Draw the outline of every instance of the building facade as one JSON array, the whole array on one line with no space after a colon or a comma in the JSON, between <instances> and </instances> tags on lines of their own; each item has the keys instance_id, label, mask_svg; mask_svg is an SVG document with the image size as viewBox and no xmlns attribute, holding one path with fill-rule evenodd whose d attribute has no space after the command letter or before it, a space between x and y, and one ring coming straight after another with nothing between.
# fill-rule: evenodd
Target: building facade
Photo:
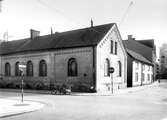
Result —
<instances>
[{"instance_id":1,"label":"building facade","mask_svg":"<svg viewBox=\"0 0 167 120\"><path fill-rule=\"evenodd\" d=\"M133 40L131 36L130 37L128 40L124 40L123 42L125 47L128 54L127 73L127 85L128 87L139 86L143 85L150 84L153 82L154 78L154 63L152 61L152 49L142 44L134 39Z\"/></svg>"},{"instance_id":2,"label":"building facade","mask_svg":"<svg viewBox=\"0 0 167 120\"><path fill-rule=\"evenodd\" d=\"M80 91L87 92L93 88L96 92L105 91L111 91L111 89L117 89L121 88L126 87L127 75L126 77L127 67L127 58L125 50L123 46L122 40L117 27L115 23L111 23L113 24L108 24L96 26L92 26L88 28L81 29L75 30L43 36L40 36L38 31L31 30L30 38L20 40L4 42L1 45L0 57L1 63L0 71L2 76L0 83L2 87L15 88L19 88L20 86L21 79L24 79L25 88L32 89L50 89L55 86L65 84L71 86L72 91ZM19 65L20 63L25 64L26 68L24 76L21 76ZM114 67L115 71L111 76L108 72L108 67Z\"/></svg>"}]
</instances>

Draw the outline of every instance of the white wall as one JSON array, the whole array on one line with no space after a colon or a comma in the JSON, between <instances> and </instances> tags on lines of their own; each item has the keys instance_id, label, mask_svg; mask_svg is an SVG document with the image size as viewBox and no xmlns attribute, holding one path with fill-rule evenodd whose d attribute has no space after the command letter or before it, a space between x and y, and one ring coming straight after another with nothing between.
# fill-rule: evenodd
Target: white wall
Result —
<instances>
[{"instance_id":1,"label":"white wall","mask_svg":"<svg viewBox=\"0 0 167 120\"><path fill-rule=\"evenodd\" d=\"M103 91L103 90L107 91L111 91L112 90L112 79L114 83L114 87L113 88L116 89L121 88L126 86L127 76L127 58L126 53L123 46L121 37L120 36L118 30L116 26L113 26L111 30L108 33L98 45L96 51L97 51L97 55L96 59L97 65L96 67L97 73L96 77L97 81L96 85L97 87L97 91ZM104 64L107 57L110 61L110 66L114 68L115 70L111 77L105 76L104 75ZM111 54L111 40L116 41L118 45L117 55L113 54ZM119 71L118 66L118 61L121 61L122 67L122 75L120 78L118 75ZM114 44L113 46L115 46ZM113 51L115 51L114 49Z\"/></svg>"},{"instance_id":2,"label":"white wall","mask_svg":"<svg viewBox=\"0 0 167 120\"><path fill-rule=\"evenodd\" d=\"M142 63L139 61L133 61L132 65L133 63L132 76L132 86L137 86L146 84L150 84L152 82L153 68L151 65L146 64ZM138 81L136 81L136 73L138 73ZM144 81L142 81L142 73L144 73ZM150 77L149 81L148 79L148 73ZM145 69L142 68L143 64L145 67ZM138 68L137 66L138 63ZM150 66L150 70L149 68Z\"/></svg>"}]
</instances>

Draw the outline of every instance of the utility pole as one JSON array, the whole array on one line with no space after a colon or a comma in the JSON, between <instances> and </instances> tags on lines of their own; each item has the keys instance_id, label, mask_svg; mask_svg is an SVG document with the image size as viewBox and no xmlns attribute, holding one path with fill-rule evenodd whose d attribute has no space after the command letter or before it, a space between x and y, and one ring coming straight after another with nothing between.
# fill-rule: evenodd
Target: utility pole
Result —
<instances>
[{"instance_id":1,"label":"utility pole","mask_svg":"<svg viewBox=\"0 0 167 120\"><path fill-rule=\"evenodd\" d=\"M120 21L119 26L123 23L127 15L134 4L134 3L135 2L131 1L128 6Z\"/></svg>"}]
</instances>

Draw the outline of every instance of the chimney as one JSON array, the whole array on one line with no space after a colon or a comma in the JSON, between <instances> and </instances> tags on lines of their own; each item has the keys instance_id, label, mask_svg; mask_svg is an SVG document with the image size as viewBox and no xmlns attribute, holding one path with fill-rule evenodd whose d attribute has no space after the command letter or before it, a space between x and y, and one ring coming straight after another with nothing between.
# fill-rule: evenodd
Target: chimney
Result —
<instances>
[{"instance_id":1,"label":"chimney","mask_svg":"<svg viewBox=\"0 0 167 120\"><path fill-rule=\"evenodd\" d=\"M35 30L31 29L30 30L30 35L31 39L33 39L39 36L40 36L40 31Z\"/></svg>"},{"instance_id":2,"label":"chimney","mask_svg":"<svg viewBox=\"0 0 167 120\"><path fill-rule=\"evenodd\" d=\"M135 37L134 39L132 35L128 35L128 40L135 40Z\"/></svg>"},{"instance_id":3,"label":"chimney","mask_svg":"<svg viewBox=\"0 0 167 120\"><path fill-rule=\"evenodd\" d=\"M128 40L132 39L132 35L128 35Z\"/></svg>"}]
</instances>

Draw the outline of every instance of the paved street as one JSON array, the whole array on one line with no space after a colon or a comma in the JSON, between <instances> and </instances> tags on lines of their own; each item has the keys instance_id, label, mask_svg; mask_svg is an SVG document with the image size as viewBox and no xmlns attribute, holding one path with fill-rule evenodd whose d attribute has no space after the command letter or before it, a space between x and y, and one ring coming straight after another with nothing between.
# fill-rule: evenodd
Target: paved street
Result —
<instances>
[{"instance_id":1,"label":"paved street","mask_svg":"<svg viewBox=\"0 0 167 120\"><path fill-rule=\"evenodd\" d=\"M143 89L140 91L138 91L130 93L119 94L111 96L66 96L39 94L34 94L26 93L25 98L27 100L39 101L45 104L45 107L44 107L38 111L22 114L20 115L3 118L0 119L5 120L59 120L166 120L167 118L167 82L161 82L160 85L155 86ZM18 93L0 92L0 98L16 99L20 99L20 94Z\"/></svg>"}]
</instances>

